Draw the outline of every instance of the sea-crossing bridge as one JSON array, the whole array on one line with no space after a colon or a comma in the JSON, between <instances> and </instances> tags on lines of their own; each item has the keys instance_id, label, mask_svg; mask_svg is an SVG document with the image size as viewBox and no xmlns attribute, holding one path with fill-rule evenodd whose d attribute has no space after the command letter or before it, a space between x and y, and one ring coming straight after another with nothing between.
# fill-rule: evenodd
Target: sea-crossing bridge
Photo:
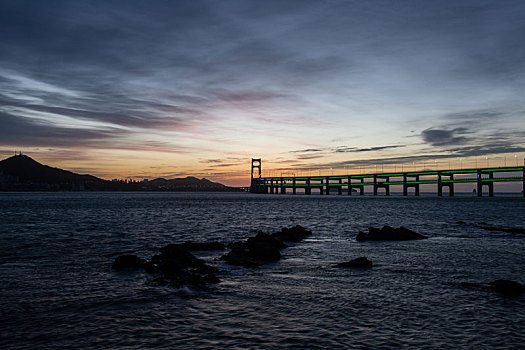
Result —
<instances>
[{"instance_id":1,"label":"sea-crossing bridge","mask_svg":"<svg viewBox=\"0 0 525 350\"><path fill-rule=\"evenodd\" d=\"M484 189L490 198L494 196L494 183L499 182L522 182L522 194L525 198L525 174L524 167L495 167L446 170L431 170L407 172L351 174L324 176L295 176L261 177L261 159L252 159L252 167L250 192L254 193L277 194L284 194L289 193L296 194L299 188L308 196L314 191L322 195L336 194L341 195L365 194L365 188L372 189L375 196L382 193L390 196L391 186L402 186L404 196L407 196L412 188L415 195L419 197L421 185L436 184L437 195L442 197L444 193L454 197L454 185L458 183L475 183L477 196L482 197Z\"/></svg>"}]
</instances>

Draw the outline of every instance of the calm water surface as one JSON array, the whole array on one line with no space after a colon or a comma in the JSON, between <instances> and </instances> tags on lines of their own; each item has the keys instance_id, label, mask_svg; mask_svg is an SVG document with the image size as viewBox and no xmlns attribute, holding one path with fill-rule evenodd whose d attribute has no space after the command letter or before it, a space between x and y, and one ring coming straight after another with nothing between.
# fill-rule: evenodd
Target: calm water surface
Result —
<instances>
[{"instance_id":1,"label":"calm water surface","mask_svg":"<svg viewBox=\"0 0 525 350\"><path fill-rule=\"evenodd\" d=\"M487 282L502 278L525 282L525 236L480 230L475 224L483 222L497 226L524 227L525 200L521 198L481 198L292 196L233 194L109 193L0 194L0 344L2 349L69 348L81 349L248 348L525 348L525 297L505 298L482 288L465 288L460 282ZM269 233L298 223L315 232L310 238L283 251L283 260L255 269L226 266L214 260L221 252L197 254L222 269L222 282L208 291L179 290L151 284L152 276L139 272L115 272L109 267L118 254L133 253L147 258L165 244L186 241L218 240L226 243L253 236L259 228ZM385 225L404 226L430 236L429 240L404 242L356 242L355 237L359 230ZM380 266L368 270L335 269L331 265L364 255Z\"/></svg>"}]
</instances>

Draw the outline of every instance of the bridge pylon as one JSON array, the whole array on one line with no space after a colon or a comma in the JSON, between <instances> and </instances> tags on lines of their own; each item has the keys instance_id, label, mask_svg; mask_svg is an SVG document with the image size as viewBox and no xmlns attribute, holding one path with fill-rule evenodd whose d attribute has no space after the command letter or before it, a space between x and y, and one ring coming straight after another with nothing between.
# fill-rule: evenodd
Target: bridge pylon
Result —
<instances>
[{"instance_id":1,"label":"bridge pylon","mask_svg":"<svg viewBox=\"0 0 525 350\"><path fill-rule=\"evenodd\" d=\"M251 169L251 177L250 192L253 193L262 193L262 187L260 186L261 172L262 174L261 163L261 158L258 159L252 158ZM256 171L256 173L254 176L254 171Z\"/></svg>"}]
</instances>

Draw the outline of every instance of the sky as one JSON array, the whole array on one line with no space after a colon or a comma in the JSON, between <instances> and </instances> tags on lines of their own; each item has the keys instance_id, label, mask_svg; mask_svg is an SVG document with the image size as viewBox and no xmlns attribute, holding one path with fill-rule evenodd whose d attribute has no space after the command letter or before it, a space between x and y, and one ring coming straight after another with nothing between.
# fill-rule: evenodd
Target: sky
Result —
<instances>
[{"instance_id":1,"label":"sky","mask_svg":"<svg viewBox=\"0 0 525 350\"><path fill-rule=\"evenodd\" d=\"M204 177L230 185L249 185L251 158L262 158L263 175L288 174L349 173L380 169L522 165L525 152L525 1L378 1L310 0L140 1L46 1L0 0L0 155L2 159L20 151L43 163L81 173L88 173L104 178Z\"/></svg>"}]
</instances>

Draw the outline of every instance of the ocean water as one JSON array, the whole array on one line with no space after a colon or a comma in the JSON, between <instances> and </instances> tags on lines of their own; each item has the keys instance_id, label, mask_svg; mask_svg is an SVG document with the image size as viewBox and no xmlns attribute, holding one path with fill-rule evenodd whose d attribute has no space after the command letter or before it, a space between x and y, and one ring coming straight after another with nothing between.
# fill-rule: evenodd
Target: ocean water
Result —
<instances>
[{"instance_id":1,"label":"ocean water","mask_svg":"<svg viewBox=\"0 0 525 350\"><path fill-rule=\"evenodd\" d=\"M508 298L487 289L464 286L461 282L483 283L498 279L512 279L525 284L525 235L481 230L476 224L483 222L496 226L524 227L525 200L521 198L433 197L284 196L276 195L175 193L0 193L0 349L47 349L60 348L83 349L316 348L525 348L525 297ZM230 267L214 259L224 252L196 253L221 269L221 283L206 291L161 287L151 282L153 276L140 272L115 272L110 265L119 254L134 253L146 258L156 253L159 247L169 243L216 240L227 243L252 236L259 230L272 232L297 223L314 232L311 237L282 251L283 257L280 261L255 268ZM429 236L429 240L402 242L356 242L355 237L359 230L382 225L404 226ZM364 255L378 265L367 270L337 269L332 265Z\"/></svg>"}]
</instances>

